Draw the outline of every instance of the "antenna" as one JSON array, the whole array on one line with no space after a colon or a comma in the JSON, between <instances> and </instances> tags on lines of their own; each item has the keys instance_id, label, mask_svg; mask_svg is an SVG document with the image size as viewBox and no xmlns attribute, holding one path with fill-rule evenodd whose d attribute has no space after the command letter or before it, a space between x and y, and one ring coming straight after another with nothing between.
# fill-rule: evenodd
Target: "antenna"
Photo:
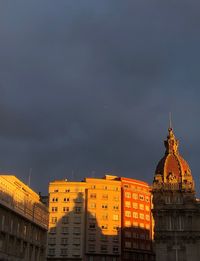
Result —
<instances>
[{"instance_id":1,"label":"antenna","mask_svg":"<svg viewBox=\"0 0 200 261\"><path fill-rule=\"evenodd\" d=\"M169 114L169 128L172 129L172 115L170 111Z\"/></svg>"},{"instance_id":2,"label":"antenna","mask_svg":"<svg viewBox=\"0 0 200 261\"><path fill-rule=\"evenodd\" d=\"M28 184L29 188L30 186L31 178L32 168L30 168L29 171Z\"/></svg>"}]
</instances>

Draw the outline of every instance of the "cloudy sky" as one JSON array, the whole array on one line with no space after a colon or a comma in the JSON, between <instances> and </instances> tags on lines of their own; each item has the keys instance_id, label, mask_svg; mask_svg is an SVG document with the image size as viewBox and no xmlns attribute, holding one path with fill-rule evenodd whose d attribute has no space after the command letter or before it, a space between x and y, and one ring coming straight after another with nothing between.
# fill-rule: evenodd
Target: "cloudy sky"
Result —
<instances>
[{"instance_id":1,"label":"cloudy sky","mask_svg":"<svg viewBox=\"0 0 200 261\"><path fill-rule=\"evenodd\" d=\"M200 132L200 30L200 1L170 0L166 1L132 0L119 1L115 0L97 0L22 1L1 0L0 5L0 171L15 174L27 184L30 171L31 173L31 186L37 191L47 192L48 182L55 179L80 180L84 177L101 177L105 172L144 180L151 183L157 163L164 153L163 141L166 137L168 125L168 113L172 112L174 132L180 141L180 152L190 165L198 190L200 186L199 178Z\"/></svg>"}]
</instances>

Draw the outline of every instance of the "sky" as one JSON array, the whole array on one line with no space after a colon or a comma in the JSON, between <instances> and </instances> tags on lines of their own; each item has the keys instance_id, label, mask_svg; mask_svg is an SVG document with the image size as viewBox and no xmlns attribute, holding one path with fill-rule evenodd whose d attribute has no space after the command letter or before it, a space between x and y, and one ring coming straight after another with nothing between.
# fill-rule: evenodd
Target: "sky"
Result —
<instances>
[{"instance_id":1,"label":"sky","mask_svg":"<svg viewBox=\"0 0 200 261\"><path fill-rule=\"evenodd\" d=\"M81 180L85 177L101 177L106 173L139 179L152 183L156 166L166 151L162 142L166 139L169 123L169 112L172 112L173 131L180 142L180 152L189 164L196 183L196 190L200 191L199 173L200 137L200 26L200 1L172 0L165 1L133 0L120 1L116 0L61 0L57 1L47 0L21 1L1 0L0 5L0 173L12 173L27 184L31 172L31 187L38 192L47 193L49 182L58 179Z\"/></svg>"}]
</instances>

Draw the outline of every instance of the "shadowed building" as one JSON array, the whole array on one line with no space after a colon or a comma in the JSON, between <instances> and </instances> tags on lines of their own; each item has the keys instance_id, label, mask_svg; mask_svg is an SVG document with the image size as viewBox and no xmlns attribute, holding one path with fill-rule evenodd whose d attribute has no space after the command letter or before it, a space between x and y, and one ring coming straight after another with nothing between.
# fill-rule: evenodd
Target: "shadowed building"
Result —
<instances>
[{"instance_id":1,"label":"shadowed building","mask_svg":"<svg viewBox=\"0 0 200 261\"><path fill-rule=\"evenodd\" d=\"M46 241L48 225L48 212L47 207L42 204L39 199L39 195L32 190L26 185L14 176L8 175L0 175L0 260L7 261L44 261L46 257Z\"/></svg>"},{"instance_id":2,"label":"shadowed building","mask_svg":"<svg viewBox=\"0 0 200 261\"><path fill-rule=\"evenodd\" d=\"M160 161L157 166L153 183L153 214L155 222L155 239L156 261L198 261L200 258L200 206L198 201L195 196L194 183L190 168L186 161L180 156L178 149L178 141L175 137L172 128L169 128L169 133L165 142L166 151L164 156Z\"/></svg>"}]
</instances>

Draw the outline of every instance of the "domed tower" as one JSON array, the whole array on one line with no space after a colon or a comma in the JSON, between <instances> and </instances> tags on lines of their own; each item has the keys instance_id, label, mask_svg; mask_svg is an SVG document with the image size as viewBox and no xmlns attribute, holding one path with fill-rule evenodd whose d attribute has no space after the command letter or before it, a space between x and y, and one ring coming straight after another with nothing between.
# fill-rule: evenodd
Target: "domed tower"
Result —
<instances>
[{"instance_id":1,"label":"domed tower","mask_svg":"<svg viewBox=\"0 0 200 261\"><path fill-rule=\"evenodd\" d=\"M195 261L200 260L200 209L199 204L195 197L194 181L188 163L180 156L178 148L180 142L176 139L172 128L169 128L167 138L164 142L166 150L163 158L159 162L156 168L153 184L152 192L153 194L153 215L155 223L154 234L155 243L156 261Z\"/></svg>"}]
</instances>

